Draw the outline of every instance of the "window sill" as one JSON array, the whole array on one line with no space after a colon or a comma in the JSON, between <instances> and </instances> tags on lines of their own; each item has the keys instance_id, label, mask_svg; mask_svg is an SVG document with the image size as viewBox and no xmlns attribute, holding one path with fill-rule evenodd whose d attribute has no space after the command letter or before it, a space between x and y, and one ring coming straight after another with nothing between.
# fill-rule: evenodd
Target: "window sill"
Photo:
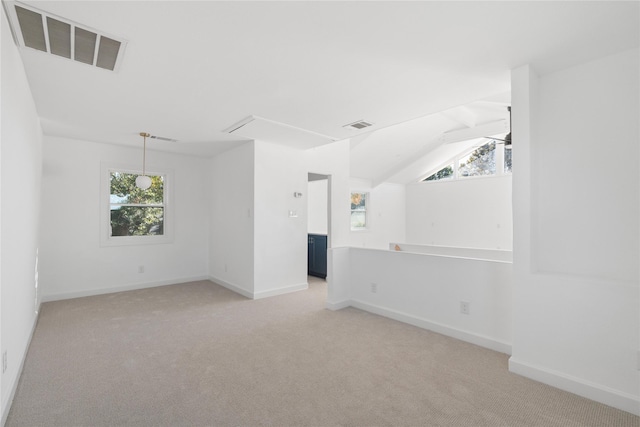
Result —
<instances>
[{"instance_id":1,"label":"window sill","mask_svg":"<svg viewBox=\"0 0 640 427\"><path fill-rule=\"evenodd\" d=\"M166 236L127 236L109 237L101 239L100 247L136 246L152 245L161 244L168 244L173 242L173 238L165 235Z\"/></svg>"}]
</instances>

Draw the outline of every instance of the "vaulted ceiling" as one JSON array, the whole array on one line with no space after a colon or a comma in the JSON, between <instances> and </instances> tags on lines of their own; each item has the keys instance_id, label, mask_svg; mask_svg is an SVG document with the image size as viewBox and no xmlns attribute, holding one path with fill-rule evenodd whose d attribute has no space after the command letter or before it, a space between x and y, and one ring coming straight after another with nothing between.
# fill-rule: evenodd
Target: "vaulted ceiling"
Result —
<instances>
[{"instance_id":1,"label":"vaulted ceiling","mask_svg":"<svg viewBox=\"0 0 640 427\"><path fill-rule=\"evenodd\" d=\"M593 1L513 2L395 2L355 2L91 1L29 1L21 3L2 1L9 12L17 4L32 7L125 42L120 62L114 72L28 48L20 50L45 134L123 145L139 145L141 130L179 142L151 141L151 149L208 157L264 133L266 139L287 133L290 146L308 139L308 146L352 137L352 175L377 181L407 182L419 175L416 160L431 156L443 142L442 133L508 120L510 69L530 63L540 75L639 45L639 2ZM358 130L343 126L362 119L374 125ZM253 124L229 133L242 120ZM416 172L400 173L413 165Z\"/></svg>"}]
</instances>

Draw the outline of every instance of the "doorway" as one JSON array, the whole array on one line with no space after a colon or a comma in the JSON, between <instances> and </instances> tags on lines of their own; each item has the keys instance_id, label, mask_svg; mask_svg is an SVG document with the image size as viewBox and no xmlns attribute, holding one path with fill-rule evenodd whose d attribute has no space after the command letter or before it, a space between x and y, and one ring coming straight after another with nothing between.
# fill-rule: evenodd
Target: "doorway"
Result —
<instances>
[{"instance_id":1,"label":"doorway","mask_svg":"<svg viewBox=\"0 0 640 427\"><path fill-rule=\"evenodd\" d=\"M312 276L325 279L327 274L327 250L330 246L331 238L330 240L331 219L330 208L331 180L329 175L314 173L308 173L308 186L307 190L308 198L308 218L307 231L308 255L307 259L308 263L308 276Z\"/></svg>"}]
</instances>

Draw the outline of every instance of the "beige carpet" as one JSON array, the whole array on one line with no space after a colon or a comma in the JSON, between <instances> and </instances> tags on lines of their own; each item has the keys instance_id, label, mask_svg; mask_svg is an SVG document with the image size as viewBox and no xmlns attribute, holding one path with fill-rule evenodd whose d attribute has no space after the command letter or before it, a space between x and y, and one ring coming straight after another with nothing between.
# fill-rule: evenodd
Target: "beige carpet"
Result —
<instances>
[{"instance_id":1,"label":"beige carpet","mask_svg":"<svg viewBox=\"0 0 640 427\"><path fill-rule=\"evenodd\" d=\"M322 282L313 282L309 290L255 301L248 300L212 283L206 281L42 304L40 317L6 426L303 426L629 426L640 426L640 418L507 372L508 356L352 308L334 312L323 309L327 286Z\"/></svg>"}]
</instances>

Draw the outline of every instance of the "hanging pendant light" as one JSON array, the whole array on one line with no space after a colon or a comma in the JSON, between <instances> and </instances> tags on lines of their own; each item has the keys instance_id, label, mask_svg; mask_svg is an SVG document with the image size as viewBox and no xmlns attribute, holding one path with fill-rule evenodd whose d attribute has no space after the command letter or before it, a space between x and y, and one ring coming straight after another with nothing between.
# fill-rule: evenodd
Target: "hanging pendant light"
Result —
<instances>
[{"instance_id":1,"label":"hanging pendant light","mask_svg":"<svg viewBox=\"0 0 640 427\"><path fill-rule=\"evenodd\" d=\"M140 134L143 138L143 164L142 175L139 175L136 179L136 187L137 187L143 190L150 188L152 181L150 177L146 176L145 172L146 162L146 137L148 137L151 135L149 133L141 132Z\"/></svg>"}]
</instances>

